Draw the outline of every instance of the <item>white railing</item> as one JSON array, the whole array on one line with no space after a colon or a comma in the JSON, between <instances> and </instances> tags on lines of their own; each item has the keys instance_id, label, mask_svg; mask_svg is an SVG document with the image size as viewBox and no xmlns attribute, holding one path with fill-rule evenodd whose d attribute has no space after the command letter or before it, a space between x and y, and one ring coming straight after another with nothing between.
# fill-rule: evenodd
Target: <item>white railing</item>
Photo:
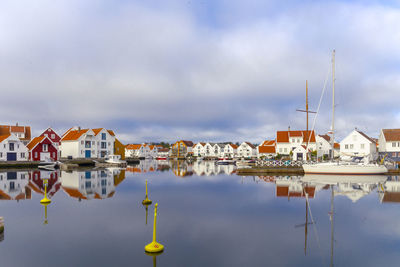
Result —
<instances>
[{"instance_id":1,"label":"white railing","mask_svg":"<svg viewBox=\"0 0 400 267\"><path fill-rule=\"evenodd\" d=\"M303 161L282 160L256 160L256 164L255 165L259 167L301 167L303 163Z\"/></svg>"}]
</instances>

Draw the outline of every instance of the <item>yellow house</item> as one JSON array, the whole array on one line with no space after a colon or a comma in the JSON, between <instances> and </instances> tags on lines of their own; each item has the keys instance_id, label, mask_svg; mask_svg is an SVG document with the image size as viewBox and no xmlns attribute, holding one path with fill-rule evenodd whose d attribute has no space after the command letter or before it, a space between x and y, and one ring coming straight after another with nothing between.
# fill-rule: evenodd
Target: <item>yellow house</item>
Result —
<instances>
[{"instance_id":1,"label":"yellow house","mask_svg":"<svg viewBox=\"0 0 400 267\"><path fill-rule=\"evenodd\" d=\"M193 142L191 141L179 140L181 141L178 141L172 145L171 155L172 157L183 158L193 153Z\"/></svg>"},{"instance_id":2,"label":"yellow house","mask_svg":"<svg viewBox=\"0 0 400 267\"><path fill-rule=\"evenodd\" d=\"M116 155L120 155L122 160L126 159L125 158L125 145L124 145L116 138L115 137L114 148L114 154Z\"/></svg>"}]
</instances>

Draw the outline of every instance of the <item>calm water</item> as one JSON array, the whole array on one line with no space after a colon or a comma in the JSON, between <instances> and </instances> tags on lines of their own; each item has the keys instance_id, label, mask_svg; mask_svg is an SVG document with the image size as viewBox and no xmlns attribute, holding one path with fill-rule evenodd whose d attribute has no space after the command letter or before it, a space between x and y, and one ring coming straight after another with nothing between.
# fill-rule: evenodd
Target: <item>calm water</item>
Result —
<instances>
[{"instance_id":1,"label":"calm water","mask_svg":"<svg viewBox=\"0 0 400 267\"><path fill-rule=\"evenodd\" d=\"M190 165L186 163L160 164L153 162L142 162L139 166L129 167L125 170L112 169L71 172L42 172L38 171L0 172L0 216L4 217L5 229L0 246L1 266L154 266L153 257L144 254L144 247L152 238L154 203L159 203L157 240L165 246L165 252L156 258L156 266L329 266L333 262L334 266L398 266L400 261L400 181L395 177L317 177L313 176L299 177L292 176L244 177L236 176L234 166L216 166L211 162ZM45 209L39 202L43 197L43 178L49 178L49 192L52 202L47 208L47 220L45 216ZM146 226L146 209L141 205L145 192L145 179L149 179L149 198L154 202L149 208Z\"/></svg>"}]
</instances>

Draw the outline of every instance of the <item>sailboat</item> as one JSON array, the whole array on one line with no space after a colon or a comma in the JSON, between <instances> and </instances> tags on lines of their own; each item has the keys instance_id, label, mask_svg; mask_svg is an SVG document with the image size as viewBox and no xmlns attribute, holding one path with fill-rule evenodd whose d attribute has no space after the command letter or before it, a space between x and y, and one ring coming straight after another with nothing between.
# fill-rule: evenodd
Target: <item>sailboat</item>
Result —
<instances>
[{"instance_id":1,"label":"sailboat","mask_svg":"<svg viewBox=\"0 0 400 267\"><path fill-rule=\"evenodd\" d=\"M343 162L339 161L335 162L333 161L334 145L334 126L335 104L335 50L333 50L332 57L332 116L332 136L331 140L332 144L331 155L332 162L308 164L302 164L305 174L329 174L346 175L350 174L352 175L383 174L388 172L387 168L383 165L375 164L367 162L362 162L358 163L354 162Z\"/></svg>"}]
</instances>

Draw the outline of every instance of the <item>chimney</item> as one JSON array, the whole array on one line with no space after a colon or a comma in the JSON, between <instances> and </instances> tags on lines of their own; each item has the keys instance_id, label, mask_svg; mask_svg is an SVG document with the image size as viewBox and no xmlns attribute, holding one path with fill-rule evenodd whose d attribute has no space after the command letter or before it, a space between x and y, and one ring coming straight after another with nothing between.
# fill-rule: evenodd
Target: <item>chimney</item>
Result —
<instances>
[{"instance_id":1,"label":"chimney","mask_svg":"<svg viewBox=\"0 0 400 267\"><path fill-rule=\"evenodd\" d=\"M81 128L82 127L78 126L78 132L80 132Z\"/></svg>"},{"instance_id":2,"label":"chimney","mask_svg":"<svg viewBox=\"0 0 400 267\"><path fill-rule=\"evenodd\" d=\"M16 126L18 126L18 122L17 121Z\"/></svg>"},{"instance_id":3,"label":"chimney","mask_svg":"<svg viewBox=\"0 0 400 267\"><path fill-rule=\"evenodd\" d=\"M288 126L288 131L290 131L290 126Z\"/></svg>"}]
</instances>

